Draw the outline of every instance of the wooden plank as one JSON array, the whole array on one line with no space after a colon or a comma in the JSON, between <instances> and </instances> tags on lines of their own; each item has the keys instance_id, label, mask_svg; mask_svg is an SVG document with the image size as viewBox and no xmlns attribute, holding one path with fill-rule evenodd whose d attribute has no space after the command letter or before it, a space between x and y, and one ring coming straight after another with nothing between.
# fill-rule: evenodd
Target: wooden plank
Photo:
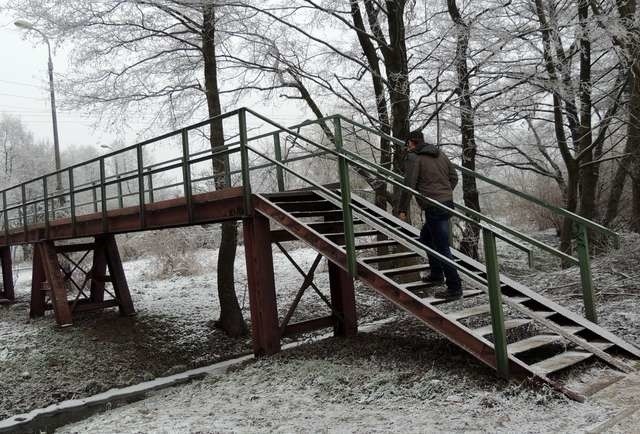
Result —
<instances>
[{"instance_id":1,"label":"wooden plank","mask_svg":"<svg viewBox=\"0 0 640 434\"><path fill-rule=\"evenodd\" d=\"M375 241L370 243L356 244L355 247L356 250L361 250L376 249L382 247L386 247L390 246L399 245L398 241L391 239L385 240ZM346 246L342 245L340 247L344 248Z\"/></svg>"},{"instance_id":2,"label":"wooden plank","mask_svg":"<svg viewBox=\"0 0 640 434\"><path fill-rule=\"evenodd\" d=\"M381 273L387 276L394 276L411 273L423 271L429 269L429 264L418 264L414 265L383 270L382 269Z\"/></svg>"},{"instance_id":3,"label":"wooden plank","mask_svg":"<svg viewBox=\"0 0 640 434\"><path fill-rule=\"evenodd\" d=\"M579 351L567 351L553 357L546 359L535 364L531 365L531 369L535 372L541 375L546 375L566 368L588 359L594 356L592 353Z\"/></svg>"},{"instance_id":4,"label":"wooden plank","mask_svg":"<svg viewBox=\"0 0 640 434\"><path fill-rule=\"evenodd\" d=\"M435 306L446 303L448 303L452 300L439 298L432 296L430 297L422 298L422 302ZM476 296L485 293L481 290L464 290L462 298L468 298Z\"/></svg>"},{"instance_id":5,"label":"wooden plank","mask_svg":"<svg viewBox=\"0 0 640 434\"><path fill-rule=\"evenodd\" d=\"M475 316L486 314L491 311L489 304L483 304L475 306L451 313L448 314L450 317L456 320L459 320Z\"/></svg>"},{"instance_id":6,"label":"wooden plank","mask_svg":"<svg viewBox=\"0 0 640 434\"><path fill-rule=\"evenodd\" d=\"M523 340L512 343L507 346L508 352L512 354L517 354L521 353L542 347L549 344L557 342L561 342L563 339L560 335L536 335Z\"/></svg>"},{"instance_id":7,"label":"wooden plank","mask_svg":"<svg viewBox=\"0 0 640 434\"><path fill-rule=\"evenodd\" d=\"M253 347L255 355L270 355L280 351L280 328L279 328L271 243L272 239L268 219L261 215L254 213L253 217L243 220L244 241L252 327Z\"/></svg>"},{"instance_id":8,"label":"wooden plank","mask_svg":"<svg viewBox=\"0 0 640 434\"><path fill-rule=\"evenodd\" d=\"M78 303L75 307L73 311L75 313L91 311L99 310L114 307L118 307L118 301L113 299L105 301L92 303Z\"/></svg>"},{"instance_id":9,"label":"wooden plank","mask_svg":"<svg viewBox=\"0 0 640 434\"><path fill-rule=\"evenodd\" d=\"M504 321L504 329L508 330L523 326L532 323L532 320L528 319L510 319ZM493 332L491 323L489 325L472 330L480 336L488 336Z\"/></svg>"},{"instance_id":10,"label":"wooden plank","mask_svg":"<svg viewBox=\"0 0 640 434\"><path fill-rule=\"evenodd\" d=\"M363 258L364 263L377 263L396 260L401 259L411 258L421 256L416 253L412 251L406 251L402 252L370 257Z\"/></svg>"}]
</instances>

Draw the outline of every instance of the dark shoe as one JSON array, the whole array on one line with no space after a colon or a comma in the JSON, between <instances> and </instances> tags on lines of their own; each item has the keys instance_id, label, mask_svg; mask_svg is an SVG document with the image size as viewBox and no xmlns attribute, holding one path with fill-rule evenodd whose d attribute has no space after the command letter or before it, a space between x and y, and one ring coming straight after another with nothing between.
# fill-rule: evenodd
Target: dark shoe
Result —
<instances>
[{"instance_id":1,"label":"dark shoe","mask_svg":"<svg viewBox=\"0 0 640 434\"><path fill-rule=\"evenodd\" d=\"M439 299L454 300L461 299L463 295L463 294L462 290L453 291L451 290L446 290L448 291L443 291L435 293L434 297Z\"/></svg>"},{"instance_id":2,"label":"dark shoe","mask_svg":"<svg viewBox=\"0 0 640 434\"><path fill-rule=\"evenodd\" d=\"M422 276L421 278L422 282L431 284L436 285L440 285L445 283L445 281L444 276L438 276L428 275L426 276Z\"/></svg>"}]
</instances>

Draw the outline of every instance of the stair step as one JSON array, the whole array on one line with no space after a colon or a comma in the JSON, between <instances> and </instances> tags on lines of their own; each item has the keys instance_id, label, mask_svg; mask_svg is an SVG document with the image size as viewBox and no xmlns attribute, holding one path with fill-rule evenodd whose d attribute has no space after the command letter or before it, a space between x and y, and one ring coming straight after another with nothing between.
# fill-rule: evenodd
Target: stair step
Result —
<instances>
[{"instance_id":1,"label":"stair step","mask_svg":"<svg viewBox=\"0 0 640 434\"><path fill-rule=\"evenodd\" d=\"M425 264L419 264L415 265L408 266L395 268L381 271L381 273L388 277L410 273L423 271L429 269L429 266Z\"/></svg>"},{"instance_id":2,"label":"stair step","mask_svg":"<svg viewBox=\"0 0 640 434\"><path fill-rule=\"evenodd\" d=\"M381 262L397 260L398 259L402 259L414 257L418 257L419 255L412 251L405 251L407 252L402 252L384 255L368 257L362 260L366 263L377 263Z\"/></svg>"},{"instance_id":3,"label":"stair step","mask_svg":"<svg viewBox=\"0 0 640 434\"><path fill-rule=\"evenodd\" d=\"M406 290L410 291L414 291L424 289L433 288L437 286L440 286L442 284L437 284L426 282L424 282L420 280L421 281L417 281L402 285L402 287Z\"/></svg>"},{"instance_id":4,"label":"stair step","mask_svg":"<svg viewBox=\"0 0 640 434\"><path fill-rule=\"evenodd\" d=\"M396 240L390 239L388 240L382 240L369 243L361 244L357 244L355 247L356 250L364 250L382 247L397 245L399 244ZM345 248L345 245L341 245L341 247Z\"/></svg>"},{"instance_id":5,"label":"stair step","mask_svg":"<svg viewBox=\"0 0 640 434\"><path fill-rule=\"evenodd\" d=\"M505 296L504 298L505 298L512 302L516 303L521 304L527 301L532 300L528 297L509 297Z\"/></svg>"},{"instance_id":6,"label":"stair step","mask_svg":"<svg viewBox=\"0 0 640 434\"><path fill-rule=\"evenodd\" d=\"M532 323L532 320L528 319L510 319L504 321L504 327L505 331L519 327L528 324ZM477 334L482 336L486 336L493 333L492 323L483 327L478 328L473 330Z\"/></svg>"},{"instance_id":7,"label":"stair step","mask_svg":"<svg viewBox=\"0 0 640 434\"><path fill-rule=\"evenodd\" d=\"M377 235L379 232L376 230L368 230L364 231L358 231L354 232L354 237L361 237ZM344 232L336 232L334 233L327 233L323 234L324 236L329 238L334 237L343 237L345 236Z\"/></svg>"},{"instance_id":8,"label":"stair step","mask_svg":"<svg viewBox=\"0 0 640 434\"><path fill-rule=\"evenodd\" d=\"M433 305L434 306L441 304L448 303L452 301L448 299L438 298L432 296L421 299L424 303ZM476 296L485 292L481 290L464 290L463 293L463 298L468 298Z\"/></svg>"},{"instance_id":9,"label":"stair step","mask_svg":"<svg viewBox=\"0 0 640 434\"><path fill-rule=\"evenodd\" d=\"M304 211L296 211L291 213L292 216L300 218L311 217L317 217L338 216L342 216L342 211L340 208L335 210L326 210Z\"/></svg>"},{"instance_id":10,"label":"stair step","mask_svg":"<svg viewBox=\"0 0 640 434\"><path fill-rule=\"evenodd\" d=\"M552 343L562 341L562 337L558 335L538 335L523 340L512 343L507 346L509 353L513 354L517 354L532 350L533 349L539 348Z\"/></svg>"},{"instance_id":11,"label":"stair step","mask_svg":"<svg viewBox=\"0 0 640 434\"><path fill-rule=\"evenodd\" d=\"M492 310L489 304L483 304L468 308L448 314L452 319L459 320L471 317L488 313Z\"/></svg>"},{"instance_id":12,"label":"stair step","mask_svg":"<svg viewBox=\"0 0 640 434\"><path fill-rule=\"evenodd\" d=\"M576 334L586 329L585 328L581 326L561 326L562 329L568 333L572 334Z\"/></svg>"},{"instance_id":13,"label":"stair step","mask_svg":"<svg viewBox=\"0 0 640 434\"><path fill-rule=\"evenodd\" d=\"M539 375L546 375L563 369L585 360L593 356L593 354L591 353L580 351L567 351L534 364L529 367Z\"/></svg>"},{"instance_id":14,"label":"stair step","mask_svg":"<svg viewBox=\"0 0 640 434\"><path fill-rule=\"evenodd\" d=\"M332 203L328 201L324 200L315 200L311 201L294 201L278 202L274 202L276 206L290 212L297 211L306 211L327 210L331 210L340 209Z\"/></svg>"}]
</instances>

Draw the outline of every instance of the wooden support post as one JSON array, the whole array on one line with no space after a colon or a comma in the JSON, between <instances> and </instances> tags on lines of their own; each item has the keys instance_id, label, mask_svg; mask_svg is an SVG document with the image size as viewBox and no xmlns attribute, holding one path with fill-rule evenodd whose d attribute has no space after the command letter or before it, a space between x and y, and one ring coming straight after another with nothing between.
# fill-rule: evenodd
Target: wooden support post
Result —
<instances>
[{"instance_id":1,"label":"wooden support post","mask_svg":"<svg viewBox=\"0 0 640 434\"><path fill-rule=\"evenodd\" d=\"M136 314L133 304L123 268L116 241L114 235L110 234L95 240L98 245L104 245L104 250L106 257L106 261L121 315L126 316L131 316Z\"/></svg>"},{"instance_id":2,"label":"wooden support post","mask_svg":"<svg viewBox=\"0 0 640 434\"><path fill-rule=\"evenodd\" d=\"M586 318L595 323L597 323L597 315L595 305L594 287L591 272L588 237L588 232L586 226L579 224L575 226L576 234L576 249L578 254L582 289L585 314Z\"/></svg>"},{"instance_id":3,"label":"wooden support post","mask_svg":"<svg viewBox=\"0 0 640 434\"><path fill-rule=\"evenodd\" d=\"M335 321L334 326L334 335L348 337L357 335L357 316L355 302L354 280L348 273L333 263L329 261L329 273L331 300L334 312L333 315Z\"/></svg>"},{"instance_id":4,"label":"wooden support post","mask_svg":"<svg viewBox=\"0 0 640 434\"><path fill-rule=\"evenodd\" d=\"M50 295L56 320L59 325L63 327L70 326L72 323L71 311L67 299L67 291L65 287L63 278L54 245L52 241L44 241L36 244L36 248L40 249L40 258L50 290Z\"/></svg>"},{"instance_id":5,"label":"wooden support post","mask_svg":"<svg viewBox=\"0 0 640 434\"><path fill-rule=\"evenodd\" d=\"M15 296L13 283L12 262L10 247L6 246L0 248L0 262L2 274L3 287L0 293L0 297L9 300L14 300Z\"/></svg>"},{"instance_id":6,"label":"wooden support post","mask_svg":"<svg viewBox=\"0 0 640 434\"><path fill-rule=\"evenodd\" d=\"M100 303L104 301L105 283L106 270L107 266L106 249L105 243L99 238L95 238L95 245L93 253L93 262L91 270L91 276L90 299L92 303Z\"/></svg>"},{"instance_id":7,"label":"wooden support post","mask_svg":"<svg viewBox=\"0 0 640 434\"><path fill-rule=\"evenodd\" d=\"M44 316L46 295L44 285L46 278L39 244L33 244L32 271L31 295L30 308L30 317L33 318Z\"/></svg>"},{"instance_id":8,"label":"wooden support post","mask_svg":"<svg viewBox=\"0 0 640 434\"><path fill-rule=\"evenodd\" d=\"M253 347L255 355L270 355L280 351L280 333L278 321L277 306L275 287L269 220L260 214L254 214L253 218L248 218L243 221L243 226L246 262L250 301L250 306L252 325Z\"/></svg>"}]
</instances>

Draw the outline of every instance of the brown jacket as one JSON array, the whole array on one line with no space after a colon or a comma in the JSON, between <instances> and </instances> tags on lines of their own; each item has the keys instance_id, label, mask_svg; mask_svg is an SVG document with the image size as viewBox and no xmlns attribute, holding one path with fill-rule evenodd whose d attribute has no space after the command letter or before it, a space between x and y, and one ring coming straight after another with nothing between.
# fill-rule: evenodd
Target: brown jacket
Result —
<instances>
[{"instance_id":1,"label":"brown jacket","mask_svg":"<svg viewBox=\"0 0 640 434\"><path fill-rule=\"evenodd\" d=\"M458 176L455 168L447 156L434 145L430 144L426 144L412 153L408 154L406 163L405 176L405 185L410 188L416 190L423 195L440 202L453 201L453 190L458 182ZM408 210L411 197L411 193L403 189L401 194L398 211L405 212ZM424 209L429 205L423 198L417 197L418 204Z\"/></svg>"}]
</instances>

